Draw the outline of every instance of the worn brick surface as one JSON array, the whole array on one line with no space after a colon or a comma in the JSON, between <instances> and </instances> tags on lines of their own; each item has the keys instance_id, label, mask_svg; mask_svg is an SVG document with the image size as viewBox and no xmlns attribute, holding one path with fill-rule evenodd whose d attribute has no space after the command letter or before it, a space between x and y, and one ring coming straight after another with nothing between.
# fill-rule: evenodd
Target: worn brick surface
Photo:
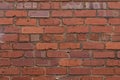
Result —
<instances>
[{"instance_id":1,"label":"worn brick surface","mask_svg":"<svg viewBox=\"0 0 120 80\"><path fill-rule=\"evenodd\" d=\"M0 80L120 80L120 0L0 0Z\"/></svg>"}]
</instances>

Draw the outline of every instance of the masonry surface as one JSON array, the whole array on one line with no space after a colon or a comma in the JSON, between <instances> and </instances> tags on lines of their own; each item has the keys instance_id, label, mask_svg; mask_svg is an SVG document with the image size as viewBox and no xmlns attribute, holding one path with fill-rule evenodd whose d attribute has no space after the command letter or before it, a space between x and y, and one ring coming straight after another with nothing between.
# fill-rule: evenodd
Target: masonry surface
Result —
<instances>
[{"instance_id":1,"label":"masonry surface","mask_svg":"<svg viewBox=\"0 0 120 80\"><path fill-rule=\"evenodd\" d=\"M120 80L120 4L119 0L61 0L0 0L0 80Z\"/></svg>"}]
</instances>

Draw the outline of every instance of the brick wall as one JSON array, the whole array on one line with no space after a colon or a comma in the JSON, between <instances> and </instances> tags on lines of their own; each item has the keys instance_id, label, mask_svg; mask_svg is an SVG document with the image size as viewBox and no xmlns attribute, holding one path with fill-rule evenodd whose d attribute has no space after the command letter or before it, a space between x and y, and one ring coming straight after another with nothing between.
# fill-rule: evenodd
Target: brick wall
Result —
<instances>
[{"instance_id":1,"label":"brick wall","mask_svg":"<svg viewBox=\"0 0 120 80\"><path fill-rule=\"evenodd\" d=\"M0 80L120 80L120 4L119 0L0 0Z\"/></svg>"}]
</instances>

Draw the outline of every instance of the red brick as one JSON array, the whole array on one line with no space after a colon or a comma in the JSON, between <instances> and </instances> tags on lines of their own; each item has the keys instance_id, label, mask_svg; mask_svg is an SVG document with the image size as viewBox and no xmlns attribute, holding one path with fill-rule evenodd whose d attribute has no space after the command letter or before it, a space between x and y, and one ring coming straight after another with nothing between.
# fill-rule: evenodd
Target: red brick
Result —
<instances>
[{"instance_id":1,"label":"red brick","mask_svg":"<svg viewBox=\"0 0 120 80\"><path fill-rule=\"evenodd\" d=\"M55 36L54 34L54 40L56 41L60 41L61 43L64 39L65 38L63 34L56 34Z\"/></svg>"},{"instance_id":2,"label":"red brick","mask_svg":"<svg viewBox=\"0 0 120 80\"><path fill-rule=\"evenodd\" d=\"M120 41L120 36L112 36L112 41Z\"/></svg>"},{"instance_id":3,"label":"red brick","mask_svg":"<svg viewBox=\"0 0 120 80\"><path fill-rule=\"evenodd\" d=\"M23 56L23 52L21 51L8 51L6 52L2 52L0 55L1 57L6 58L18 58Z\"/></svg>"},{"instance_id":4,"label":"red brick","mask_svg":"<svg viewBox=\"0 0 120 80\"><path fill-rule=\"evenodd\" d=\"M76 40L76 36L73 34L67 34L66 37L66 41L71 42Z\"/></svg>"},{"instance_id":5,"label":"red brick","mask_svg":"<svg viewBox=\"0 0 120 80\"><path fill-rule=\"evenodd\" d=\"M36 59L35 61L37 62L35 64L38 66L44 67L57 66L58 64L58 60L56 59L52 60L54 59Z\"/></svg>"},{"instance_id":6,"label":"red brick","mask_svg":"<svg viewBox=\"0 0 120 80\"><path fill-rule=\"evenodd\" d=\"M80 43L60 43L60 49L80 49Z\"/></svg>"},{"instance_id":7,"label":"red brick","mask_svg":"<svg viewBox=\"0 0 120 80\"><path fill-rule=\"evenodd\" d=\"M78 11L76 10L74 14L75 16L80 17L91 17L96 16L96 10L82 10Z\"/></svg>"},{"instance_id":8,"label":"red brick","mask_svg":"<svg viewBox=\"0 0 120 80\"><path fill-rule=\"evenodd\" d=\"M36 67L32 68L28 67L30 68L23 68L22 70L22 74L26 75L24 74L29 75L41 75L45 74L45 68L37 68L39 67L34 68Z\"/></svg>"},{"instance_id":9,"label":"red brick","mask_svg":"<svg viewBox=\"0 0 120 80\"><path fill-rule=\"evenodd\" d=\"M82 61L78 59L60 59L59 64L61 66L80 66L82 63Z\"/></svg>"},{"instance_id":10,"label":"red brick","mask_svg":"<svg viewBox=\"0 0 120 80\"><path fill-rule=\"evenodd\" d=\"M60 9L60 3L58 2L52 2L51 5L51 9Z\"/></svg>"},{"instance_id":11,"label":"red brick","mask_svg":"<svg viewBox=\"0 0 120 80\"><path fill-rule=\"evenodd\" d=\"M120 9L120 2L109 2L108 5L109 8L112 9Z\"/></svg>"},{"instance_id":12,"label":"red brick","mask_svg":"<svg viewBox=\"0 0 120 80\"><path fill-rule=\"evenodd\" d=\"M20 77L16 76L11 78L13 79L11 80L32 80L31 77L25 76Z\"/></svg>"},{"instance_id":13,"label":"red brick","mask_svg":"<svg viewBox=\"0 0 120 80\"><path fill-rule=\"evenodd\" d=\"M77 50L73 50L69 52L70 57L73 58L89 58L90 56L89 52L85 51Z\"/></svg>"},{"instance_id":14,"label":"red brick","mask_svg":"<svg viewBox=\"0 0 120 80\"><path fill-rule=\"evenodd\" d=\"M106 65L109 66L120 66L120 61L119 60L109 59L111 60L107 60Z\"/></svg>"},{"instance_id":15,"label":"red brick","mask_svg":"<svg viewBox=\"0 0 120 80\"><path fill-rule=\"evenodd\" d=\"M70 68L69 70L69 74L74 75L84 75L91 74L91 70L88 68Z\"/></svg>"},{"instance_id":16,"label":"red brick","mask_svg":"<svg viewBox=\"0 0 120 80\"><path fill-rule=\"evenodd\" d=\"M64 51L47 51L47 57L54 58L67 58L68 56L66 52Z\"/></svg>"},{"instance_id":17,"label":"red brick","mask_svg":"<svg viewBox=\"0 0 120 80\"><path fill-rule=\"evenodd\" d=\"M41 2L38 6L39 9L50 9L51 7L50 3L46 2Z\"/></svg>"},{"instance_id":18,"label":"red brick","mask_svg":"<svg viewBox=\"0 0 120 80\"><path fill-rule=\"evenodd\" d=\"M111 33L112 31L112 27L108 26L103 27L105 26L92 26L91 28L91 32L99 33L103 32L104 33Z\"/></svg>"},{"instance_id":19,"label":"red brick","mask_svg":"<svg viewBox=\"0 0 120 80\"><path fill-rule=\"evenodd\" d=\"M53 41L53 35L49 34L43 34L42 38L44 40L42 41L49 42Z\"/></svg>"},{"instance_id":20,"label":"red brick","mask_svg":"<svg viewBox=\"0 0 120 80\"><path fill-rule=\"evenodd\" d=\"M105 65L105 61L103 60L84 60L82 65L85 66L104 66Z\"/></svg>"},{"instance_id":21,"label":"red brick","mask_svg":"<svg viewBox=\"0 0 120 80\"><path fill-rule=\"evenodd\" d=\"M18 39L18 35L16 34L5 34L3 37L3 41L17 41Z\"/></svg>"},{"instance_id":22,"label":"red brick","mask_svg":"<svg viewBox=\"0 0 120 80\"><path fill-rule=\"evenodd\" d=\"M35 34L42 33L43 33L43 28L39 27L23 27L21 32L23 33L30 34L37 33Z\"/></svg>"},{"instance_id":23,"label":"red brick","mask_svg":"<svg viewBox=\"0 0 120 80\"><path fill-rule=\"evenodd\" d=\"M19 36L19 41L23 42L26 41L31 41L29 39L29 35L25 35L24 33L24 35L22 34L20 35Z\"/></svg>"},{"instance_id":24,"label":"red brick","mask_svg":"<svg viewBox=\"0 0 120 80\"><path fill-rule=\"evenodd\" d=\"M0 17L3 17L4 15L4 11L0 11Z\"/></svg>"},{"instance_id":25,"label":"red brick","mask_svg":"<svg viewBox=\"0 0 120 80\"><path fill-rule=\"evenodd\" d=\"M85 21L86 24L97 25L103 25L107 24L107 20L104 18L87 18Z\"/></svg>"},{"instance_id":26,"label":"red brick","mask_svg":"<svg viewBox=\"0 0 120 80\"><path fill-rule=\"evenodd\" d=\"M111 77L106 77L106 80L119 80L120 78L120 76L109 76Z\"/></svg>"},{"instance_id":27,"label":"red brick","mask_svg":"<svg viewBox=\"0 0 120 80\"><path fill-rule=\"evenodd\" d=\"M61 74L62 75L67 74L67 69L63 67L55 67L51 68L46 68L46 74L51 75L56 75L56 74L60 75Z\"/></svg>"},{"instance_id":28,"label":"red brick","mask_svg":"<svg viewBox=\"0 0 120 80\"><path fill-rule=\"evenodd\" d=\"M32 59L13 59L12 58L11 63L13 66L19 66L17 67L24 66L34 66L34 60Z\"/></svg>"},{"instance_id":29,"label":"red brick","mask_svg":"<svg viewBox=\"0 0 120 80\"><path fill-rule=\"evenodd\" d=\"M99 42L84 42L83 45L83 49L104 49L104 44Z\"/></svg>"},{"instance_id":30,"label":"red brick","mask_svg":"<svg viewBox=\"0 0 120 80\"><path fill-rule=\"evenodd\" d=\"M62 27L45 27L45 33L63 33L64 32L64 28Z\"/></svg>"},{"instance_id":31,"label":"red brick","mask_svg":"<svg viewBox=\"0 0 120 80\"><path fill-rule=\"evenodd\" d=\"M88 27L76 26L69 26L71 27L67 27L67 32L70 33L87 33L89 28Z\"/></svg>"},{"instance_id":32,"label":"red brick","mask_svg":"<svg viewBox=\"0 0 120 80\"><path fill-rule=\"evenodd\" d=\"M13 46L14 49L18 49L18 50L22 49L25 50L29 50L30 48L30 50L35 48L34 47L32 43L14 43Z\"/></svg>"},{"instance_id":33,"label":"red brick","mask_svg":"<svg viewBox=\"0 0 120 80\"><path fill-rule=\"evenodd\" d=\"M86 41L87 39L87 34L81 33L82 34L77 34L77 39L80 41Z\"/></svg>"},{"instance_id":34,"label":"red brick","mask_svg":"<svg viewBox=\"0 0 120 80\"><path fill-rule=\"evenodd\" d=\"M3 75L16 75L20 73L20 70L17 68L0 68L0 74Z\"/></svg>"},{"instance_id":35,"label":"red brick","mask_svg":"<svg viewBox=\"0 0 120 80\"><path fill-rule=\"evenodd\" d=\"M5 9L5 10L9 9L13 9L14 8L14 4L12 3L1 2L0 5L0 9Z\"/></svg>"},{"instance_id":36,"label":"red brick","mask_svg":"<svg viewBox=\"0 0 120 80\"><path fill-rule=\"evenodd\" d=\"M0 18L0 25L2 25L13 24L13 18Z\"/></svg>"},{"instance_id":37,"label":"red brick","mask_svg":"<svg viewBox=\"0 0 120 80\"><path fill-rule=\"evenodd\" d=\"M120 24L120 18L110 18L108 21L109 24L116 25Z\"/></svg>"},{"instance_id":38,"label":"red brick","mask_svg":"<svg viewBox=\"0 0 120 80\"><path fill-rule=\"evenodd\" d=\"M7 33L20 33L20 28L15 26L11 26L7 27L8 26L4 27L4 32Z\"/></svg>"},{"instance_id":39,"label":"red brick","mask_svg":"<svg viewBox=\"0 0 120 80\"><path fill-rule=\"evenodd\" d=\"M33 80L41 80L39 79L44 80L55 80L55 77L51 76L39 76L37 77L33 77Z\"/></svg>"},{"instance_id":40,"label":"red brick","mask_svg":"<svg viewBox=\"0 0 120 80\"><path fill-rule=\"evenodd\" d=\"M107 51L101 52L103 51L99 52L101 51L97 52L93 52L93 57L96 58L114 58L115 57L115 53L113 52Z\"/></svg>"},{"instance_id":41,"label":"red brick","mask_svg":"<svg viewBox=\"0 0 120 80\"><path fill-rule=\"evenodd\" d=\"M98 77L94 76L96 77L92 76L84 76L79 79L84 80L103 80L103 77Z\"/></svg>"},{"instance_id":42,"label":"red brick","mask_svg":"<svg viewBox=\"0 0 120 80\"><path fill-rule=\"evenodd\" d=\"M0 80L9 80L9 77L7 76L0 76Z\"/></svg>"},{"instance_id":43,"label":"red brick","mask_svg":"<svg viewBox=\"0 0 120 80\"><path fill-rule=\"evenodd\" d=\"M1 49L4 49L2 50L6 49L9 50L7 49L12 49L12 44L8 43L3 43L5 44L0 45Z\"/></svg>"},{"instance_id":44,"label":"red brick","mask_svg":"<svg viewBox=\"0 0 120 80\"><path fill-rule=\"evenodd\" d=\"M117 74L120 75L120 68L115 68L114 72L116 72L113 74Z\"/></svg>"},{"instance_id":45,"label":"red brick","mask_svg":"<svg viewBox=\"0 0 120 80\"><path fill-rule=\"evenodd\" d=\"M106 45L106 49L114 49L112 50L117 49L119 50L120 48L120 43L118 42L107 42Z\"/></svg>"},{"instance_id":46,"label":"red brick","mask_svg":"<svg viewBox=\"0 0 120 80\"><path fill-rule=\"evenodd\" d=\"M114 32L118 32L119 34L120 30L120 27L119 26L115 26L117 27L114 27Z\"/></svg>"},{"instance_id":47,"label":"red brick","mask_svg":"<svg viewBox=\"0 0 120 80\"><path fill-rule=\"evenodd\" d=\"M5 15L8 17L23 17L27 16L27 11L23 11L15 10L8 10L10 11L6 11Z\"/></svg>"},{"instance_id":48,"label":"red brick","mask_svg":"<svg viewBox=\"0 0 120 80\"><path fill-rule=\"evenodd\" d=\"M21 25L25 26L30 25L28 26L32 25L36 25L36 19L30 19L24 18L20 18L16 20L16 25L20 25L23 26Z\"/></svg>"},{"instance_id":49,"label":"red brick","mask_svg":"<svg viewBox=\"0 0 120 80\"><path fill-rule=\"evenodd\" d=\"M79 25L84 23L84 19L80 18L64 18L63 20L63 24L68 25Z\"/></svg>"},{"instance_id":50,"label":"red brick","mask_svg":"<svg viewBox=\"0 0 120 80\"><path fill-rule=\"evenodd\" d=\"M58 48L58 44L56 43L37 43L36 45L36 49L42 50L47 49L57 49Z\"/></svg>"},{"instance_id":51,"label":"red brick","mask_svg":"<svg viewBox=\"0 0 120 80\"><path fill-rule=\"evenodd\" d=\"M60 11L56 10L58 11L52 11L52 15L51 13L52 17L71 17L72 15L72 11L68 10L64 11L58 10Z\"/></svg>"},{"instance_id":52,"label":"red brick","mask_svg":"<svg viewBox=\"0 0 120 80\"><path fill-rule=\"evenodd\" d=\"M4 59L0 59L0 66L10 66L11 64L10 59L6 59L2 58Z\"/></svg>"},{"instance_id":53,"label":"red brick","mask_svg":"<svg viewBox=\"0 0 120 80\"><path fill-rule=\"evenodd\" d=\"M54 25L55 26L60 24L60 20L57 18L51 18L47 19L40 19L40 25L47 25L45 26L51 25L49 26Z\"/></svg>"},{"instance_id":54,"label":"red brick","mask_svg":"<svg viewBox=\"0 0 120 80\"><path fill-rule=\"evenodd\" d=\"M93 41L99 41L99 39L100 35L95 33L93 33L89 35L89 39Z\"/></svg>"},{"instance_id":55,"label":"red brick","mask_svg":"<svg viewBox=\"0 0 120 80\"><path fill-rule=\"evenodd\" d=\"M110 75L114 74L114 68L93 68L91 72L92 72L93 75Z\"/></svg>"}]
</instances>

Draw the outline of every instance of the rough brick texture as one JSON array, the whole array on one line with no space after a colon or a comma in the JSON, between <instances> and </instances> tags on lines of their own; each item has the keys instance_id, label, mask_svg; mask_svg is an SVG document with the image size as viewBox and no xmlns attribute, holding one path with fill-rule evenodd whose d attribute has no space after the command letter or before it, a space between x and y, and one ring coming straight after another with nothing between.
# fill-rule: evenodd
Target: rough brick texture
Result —
<instances>
[{"instance_id":1,"label":"rough brick texture","mask_svg":"<svg viewBox=\"0 0 120 80\"><path fill-rule=\"evenodd\" d=\"M120 80L120 0L0 0L0 80Z\"/></svg>"}]
</instances>

